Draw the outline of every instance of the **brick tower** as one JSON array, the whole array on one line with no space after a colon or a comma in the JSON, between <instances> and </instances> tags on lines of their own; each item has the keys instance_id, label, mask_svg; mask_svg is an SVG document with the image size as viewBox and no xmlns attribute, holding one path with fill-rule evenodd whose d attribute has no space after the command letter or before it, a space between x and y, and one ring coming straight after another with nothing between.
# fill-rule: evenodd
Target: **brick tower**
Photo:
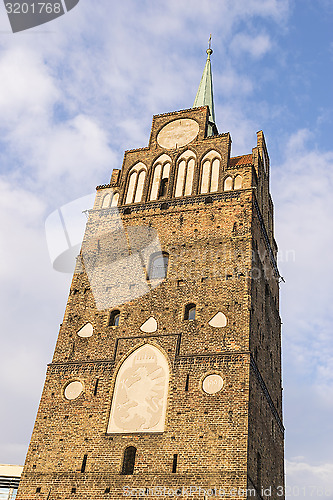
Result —
<instances>
[{"instance_id":1,"label":"brick tower","mask_svg":"<svg viewBox=\"0 0 333 500\"><path fill-rule=\"evenodd\" d=\"M47 370L46 380L17 496L17 500L118 499L126 497L171 498L252 497L278 499L284 497L284 428L282 422L281 353L279 303L279 274L276 262L277 249L273 232L273 205L269 190L270 165L263 132L257 132L257 144L250 154L230 158L231 142L230 133L219 134L215 123L209 47L207 60L193 108L154 116L148 147L125 152L122 169L113 171L109 185L98 186L94 207L90 210L87 225L53 359Z\"/></svg>"}]
</instances>

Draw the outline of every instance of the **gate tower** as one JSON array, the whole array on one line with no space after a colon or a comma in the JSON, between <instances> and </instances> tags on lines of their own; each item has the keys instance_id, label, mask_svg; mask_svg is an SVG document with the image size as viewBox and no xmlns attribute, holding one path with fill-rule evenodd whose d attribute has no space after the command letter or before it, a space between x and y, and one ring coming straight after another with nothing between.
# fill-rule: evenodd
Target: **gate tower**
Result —
<instances>
[{"instance_id":1,"label":"gate tower","mask_svg":"<svg viewBox=\"0 0 333 500\"><path fill-rule=\"evenodd\" d=\"M97 187L96 199L89 216L52 362L47 369L46 380L17 496L17 500L119 499L136 495L151 498L170 498L173 490L178 497L199 499L217 496L282 499L284 483L284 429L282 421L281 350L279 304L279 274L276 261L277 251L273 228L273 205L269 188L270 163L263 132L257 132L257 144L249 154L231 158L231 138L229 133L218 133L215 121L209 47L207 60L193 108L154 116L148 147L126 151L121 170L113 170L110 183Z\"/></svg>"}]
</instances>

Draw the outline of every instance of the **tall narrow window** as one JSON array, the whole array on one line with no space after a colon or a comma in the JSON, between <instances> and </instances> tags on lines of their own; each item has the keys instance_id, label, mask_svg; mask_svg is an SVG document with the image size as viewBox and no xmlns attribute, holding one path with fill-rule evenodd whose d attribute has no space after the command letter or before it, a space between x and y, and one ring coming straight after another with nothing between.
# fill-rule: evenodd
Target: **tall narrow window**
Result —
<instances>
[{"instance_id":1,"label":"tall narrow window","mask_svg":"<svg viewBox=\"0 0 333 500\"><path fill-rule=\"evenodd\" d=\"M187 374L185 386L185 392L188 392L189 386L189 374Z\"/></svg>"},{"instance_id":2,"label":"tall narrow window","mask_svg":"<svg viewBox=\"0 0 333 500\"><path fill-rule=\"evenodd\" d=\"M94 392L94 396L98 395L97 394L98 388L99 379L97 377L95 384Z\"/></svg>"},{"instance_id":3,"label":"tall narrow window","mask_svg":"<svg viewBox=\"0 0 333 500\"><path fill-rule=\"evenodd\" d=\"M185 305L185 309L184 318L186 320L193 320L195 319L196 311L196 305L192 303Z\"/></svg>"},{"instance_id":4,"label":"tall narrow window","mask_svg":"<svg viewBox=\"0 0 333 500\"><path fill-rule=\"evenodd\" d=\"M147 173L143 170L142 169L138 176L138 181L135 196L134 202L137 203L141 201L142 197L145 179L146 174Z\"/></svg>"},{"instance_id":5,"label":"tall narrow window","mask_svg":"<svg viewBox=\"0 0 333 500\"><path fill-rule=\"evenodd\" d=\"M220 164L220 160L216 158L216 159L213 160L212 164L211 183L211 187L210 191L213 192L219 191L218 190L219 176Z\"/></svg>"},{"instance_id":6,"label":"tall narrow window","mask_svg":"<svg viewBox=\"0 0 333 500\"><path fill-rule=\"evenodd\" d=\"M210 176L210 167L211 165L209 160L203 162L202 171L201 189L201 193L207 193L209 192Z\"/></svg>"},{"instance_id":7,"label":"tall narrow window","mask_svg":"<svg viewBox=\"0 0 333 500\"><path fill-rule=\"evenodd\" d=\"M177 182L176 186L175 197L181 197L183 194L183 189L185 177L186 169L186 164L185 160L181 160L179 164L178 171Z\"/></svg>"},{"instance_id":8,"label":"tall narrow window","mask_svg":"<svg viewBox=\"0 0 333 500\"><path fill-rule=\"evenodd\" d=\"M110 313L109 322L109 326L119 326L120 315L120 311L119 310L115 310Z\"/></svg>"},{"instance_id":9,"label":"tall narrow window","mask_svg":"<svg viewBox=\"0 0 333 500\"><path fill-rule=\"evenodd\" d=\"M177 464L178 454L174 454L173 457L172 473L176 473L177 468Z\"/></svg>"},{"instance_id":10,"label":"tall narrow window","mask_svg":"<svg viewBox=\"0 0 333 500\"><path fill-rule=\"evenodd\" d=\"M168 178L165 178L161 180L159 195L159 198L165 198L167 196Z\"/></svg>"},{"instance_id":11,"label":"tall narrow window","mask_svg":"<svg viewBox=\"0 0 333 500\"><path fill-rule=\"evenodd\" d=\"M135 186L136 186L137 175L137 171L133 171L130 176L129 181L127 192L126 201L125 203L128 204L133 202Z\"/></svg>"},{"instance_id":12,"label":"tall narrow window","mask_svg":"<svg viewBox=\"0 0 333 500\"><path fill-rule=\"evenodd\" d=\"M81 469L81 473L84 473L86 468L87 459L88 455L86 453L83 458Z\"/></svg>"},{"instance_id":13,"label":"tall narrow window","mask_svg":"<svg viewBox=\"0 0 333 500\"><path fill-rule=\"evenodd\" d=\"M125 449L123 460L122 471L123 476L124 475L132 475L134 471L135 461L136 449L134 446L130 446Z\"/></svg>"},{"instance_id":14,"label":"tall narrow window","mask_svg":"<svg viewBox=\"0 0 333 500\"><path fill-rule=\"evenodd\" d=\"M168 254L164 253L160 254L158 254L153 257L150 264L149 273L149 278L150 280L155 279L162 279L166 277L167 273L168 264L169 258Z\"/></svg>"},{"instance_id":15,"label":"tall narrow window","mask_svg":"<svg viewBox=\"0 0 333 500\"><path fill-rule=\"evenodd\" d=\"M160 185L161 171L162 167L161 164L157 164L154 170L153 182L152 183L151 194L150 199L152 200L156 200L158 195L159 185Z\"/></svg>"},{"instance_id":16,"label":"tall narrow window","mask_svg":"<svg viewBox=\"0 0 333 500\"><path fill-rule=\"evenodd\" d=\"M192 157L188 162L187 167L186 180L184 196L188 196L192 194L193 183L194 173L195 161Z\"/></svg>"}]
</instances>

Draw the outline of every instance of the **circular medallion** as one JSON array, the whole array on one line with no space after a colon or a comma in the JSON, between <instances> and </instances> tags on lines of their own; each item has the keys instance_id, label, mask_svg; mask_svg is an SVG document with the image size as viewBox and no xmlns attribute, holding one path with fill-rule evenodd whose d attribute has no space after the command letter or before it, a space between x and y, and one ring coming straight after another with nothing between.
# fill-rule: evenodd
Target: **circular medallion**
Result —
<instances>
[{"instance_id":1,"label":"circular medallion","mask_svg":"<svg viewBox=\"0 0 333 500\"><path fill-rule=\"evenodd\" d=\"M164 148L169 149L178 148L183 146L195 139L198 134L199 130L199 125L196 121L192 119L180 119L170 122L161 129L157 136L157 141L160 146Z\"/></svg>"},{"instance_id":2,"label":"circular medallion","mask_svg":"<svg viewBox=\"0 0 333 500\"><path fill-rule=\"evenodd\" d=\"M203 381L202 386L203 390L208 394L214 394L218 392L222 389L223 385L223 380L221 376L217 374L213 374L205 377Z\"/></svg>"},{"instance_id":3,"label":"circular medallion","mask_svg":"<svg viewBox=\"0 0 333 500\"><path fill-rule=\"evenodd\" d=\"M77 398L82 392L83 390L83 386L81 382L79 381L73 381L68 384L65 389L64 394L65 398L69 400L73 400Z\"/></svg>"}]
</instances>

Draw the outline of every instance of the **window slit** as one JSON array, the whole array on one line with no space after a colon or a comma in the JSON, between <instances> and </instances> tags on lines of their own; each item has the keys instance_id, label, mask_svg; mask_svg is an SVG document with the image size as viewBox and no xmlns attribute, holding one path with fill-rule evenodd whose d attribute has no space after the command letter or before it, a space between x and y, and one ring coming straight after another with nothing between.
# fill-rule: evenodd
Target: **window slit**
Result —
<instances>
[{"instance_id":1,"label":"window slit","mask_svg":"<svg viewBox=\"0 0 333 500\"><path fill-rule=\"evenodd\" d=\"M86 453L83 458L81 469L81 473L84 473L86 468L87 459L88 455Z\"/></svg>"},{"instance_id":2,"label":"window slit","mask_svg":"<svg viewBox=\"0 0 333 500\"><path fill-rule=\"evenodd\" d=\"M177 466L177 462L178 454L174 454L173 457L172 473L176 473Z\"/></svg>"}]
</instances>

